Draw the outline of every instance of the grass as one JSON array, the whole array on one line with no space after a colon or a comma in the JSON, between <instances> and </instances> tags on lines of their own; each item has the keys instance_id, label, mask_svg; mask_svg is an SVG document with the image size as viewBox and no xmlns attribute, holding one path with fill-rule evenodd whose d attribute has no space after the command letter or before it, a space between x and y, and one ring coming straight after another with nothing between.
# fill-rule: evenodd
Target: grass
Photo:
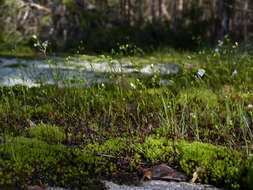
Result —
<instances>
[{"instance_id":1,"label":"grass","mask_svg":"<svg viewBox=\"0 0 253 190\"><path fill-rule=\"evenodd\" d=\"M190 178L196 167L204 167L206 172L199 178L200 182L209 183L219 186L224 186L235 189L250 189L252 184L253 107L253 74L252 55L236 55L233 49L229 51L214 52L205 50L197 53L179 52L170 50L135 56L122 54L101 56L100 60L109 62L114 59L119 59L121 63L131 61L138 66L157 62L166 64L172 62L182 65L182 72L169 76L153 75L155 76L133 78L118 74L111 74L110 79L121 81L116 84L111 83L97 84L84 88L62 88L52 85L29 88L24 86L6 87L0 87L0 133L2 138L0 146L0 152L3 166L0 172L1 177L0 186L5 187L9 185L24 187L29 184L35 184L38 179L45 184L85 188L81 180L83 176L91 185L96 180L105 178L121 180L116 177L119 173L130 172L129 176L138 176L138 168L165 162L179 166ZM70 58L74 60L93 60L93 57L84 55ZM163 87L160 80L166 80L169 85ZM199 68L204 70L203 77L198 74ZM18 179L12 180L12 176L18 175ZM11 175L2 175L6 170ZM33 121L34 127L27 121ZM39 166L33 167L39 162Z\"/></svg>"}]
</instances>

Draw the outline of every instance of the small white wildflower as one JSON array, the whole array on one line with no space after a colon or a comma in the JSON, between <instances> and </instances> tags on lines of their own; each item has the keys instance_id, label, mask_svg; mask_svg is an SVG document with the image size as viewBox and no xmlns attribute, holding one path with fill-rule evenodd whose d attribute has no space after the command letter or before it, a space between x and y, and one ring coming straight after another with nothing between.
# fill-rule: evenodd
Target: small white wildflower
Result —
<instances>
[{"instance_id":1,"label":"small white wildflower","mask_svg":"<svg viewBox=\"0 0 253 190\"><path fill-rule=\"evenodd\" d=\"M219 48L215 48L214 50L217 54L219 52Z\"/></svg>"},{"instance_id":2,"label":"small white wildflower","mask_svg":"<svg viewBox=\"0 0 253 190\"><path fill-rule=\"evenodd\" d=\"M248 104L247 107L248 109L252 109L253 107L253 105L252 104Z\"/></svg>"},{"instance_id":3,"label":"small white wildflower","mask_svg":"<svg viewBox=\"0 0 253 190\"><path fill-rule=\"evenodd\" d=\"M44 41L42 44L43 47L46 48L47 48L48 44L48 41Z\"/></svg>"},{"instance_id":4,"label":"small white wildflower","mask_svg":"<svg viewBox=\"0 0 253 190\"><path fill-rule=\"evenodd\" d=\"M223 46L223 41L219 40L218 41L218 46L221 47Z\"/></svg>"},{"instance_id":5,"label":"small white wildflower","mask_svg":"<svg viewBox=\"0 0 253 190\"><path fill-rule=\"evenodd\" d=\"M136 88L135 84L131 83L130 82L130 86L134 89Z\"/></svg>"},{"instance_id":6,"label":"small white wildflower","mask_svg":"<svg viewBox=\"0 0 253 190\"><path fill-rule=\"evenodd\" d=\"M35 34L33 35L32 36L33 39L37 39L37 37Z\"/></svg>"},{"instance_id":7,"label":"small white wildflower","mask_svg":"<svg viewBox=\"0 0 253 190\"><path fill-rule=\"evenodd\" d=\"M234 49L238 48L239 47L239 43L237 42L236 41L232 47Z\"/></svg>"},{"instance_id":8,"label":"small white wildflower","mask_svg":"<svg viewBox=\"0 0 253 190\"><path fill-rule=\"evenodd\" d=\"M232 76L236 75L238 73L237 70L234 70L232 74Z\"/></svg>"},{"instance_id":9,"label":"small white wildflower","mask_svg":"<svg viewBox=\"0 0 253 190\"><path fill-rule=\"evenodd\" d=\"M201 77L203 77L206 71L205 70L200 68L200 70L199 68L197 74Z\"/></svg>"}]
</instances>

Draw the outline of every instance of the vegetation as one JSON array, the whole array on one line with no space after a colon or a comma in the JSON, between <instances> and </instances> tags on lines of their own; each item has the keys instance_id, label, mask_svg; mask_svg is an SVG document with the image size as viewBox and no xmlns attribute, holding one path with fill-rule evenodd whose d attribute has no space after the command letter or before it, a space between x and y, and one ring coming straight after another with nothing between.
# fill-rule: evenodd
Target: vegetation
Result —
<instances>
[{"instance_id":1,"label":"vegetation","mask_svg":"<svg viewBox=\"0 0 253 190\"><path fill-rule=\"evenodd\" d=\"M200 167L204 168L204 172L198 177L199 182L208 183L235 189L250 189L252 185L252 147L253 137L252 128L253 116L252 103L253 99L252 88L253 81L250 55L236 55L238 43L232 44L228 38L226 42L220 43L218 51L203 50L197 53L179 52L171 50L165 50L150 54L144 54L141 50L122 45L113 55L102 55L99 59L112 64L114 59L133 62L136 69L151 63L158 62L164 64L173 61L181 65L181 71L172 75L164 75L160 73L145 77L137 75L133 77L123 74L111 73L109 78L117 83L103 83L91 85L85 88L68 86L72 81L66 81L67 86L63 88L56 85L45 85L29 88L25 86L0 87L0 129L1 139L0 150L1 158L0 183L2 188L26 188L27 185L41 182L46 185L54 185L81 189L102 188L102 184L96 182L102 179L111 179L125 183L136 183L141 176L139 169L163 162L178 166L187 174L190 179L196 168ZM67 59L66 64L71 60L93 59L93 57L84 55ZM36 46L46 53L47 44L38 42ZM124 174L128 176L129 182L119 177ZM131 52L141 52L141 56L132 54ZM84 82L80 77L80 84Z\"/></svg>"},{"instance_id":2,"label":"vegetation","mask_svg":"<svg viewBox=\"0 0 253 190\"><path fill-rule=\"evenodd\" d=\"M161 163L166 163L177 168L187 174L189 180L198 167L203 169L197 178L198 182L234 189L253 189L253 78L252 55L250 51L243 53L241 49L248 49L252 31L247 19L251 17L249 0L242 1L236 0L189 1L179 0L164 1L144 0L95 0L86 1L72 0L38 0L34 1L18 0L0 0L0 53L8 56L43 55L48 61L50 70L37 77L38 88L18 85L12 87L0 86L0 189L27 189L28 185L60 186L72 189L104 189L101 180L107 179L126 184L139 184L143 174L143 169ZM46 56L53 52L76 53L64 59L64 66L71 66L72 61L85 61L98 64L107 62L112 72L90 73L99 75L100 81L87 82L81 65L75 67L81 71L75 76L67 78L59 73L54 58ZM153 68L158 65L167 66L171 63L176 64L177 72L169 75L159 71L149 75L139 75L143 68ZM11 64L12 69L30 67L23 63ZM126 67L135 70L130 74L124 73L125 63L129 63ZM44 84L46 77L52 77L54 84ZM114 64L120 65L121 73L114 72ZM5 64L0 69L7 69L11 66ZM237 32L230 28L241 28ZM92 52L88 56L82 53Z\"/></svg>"}]
</instances>

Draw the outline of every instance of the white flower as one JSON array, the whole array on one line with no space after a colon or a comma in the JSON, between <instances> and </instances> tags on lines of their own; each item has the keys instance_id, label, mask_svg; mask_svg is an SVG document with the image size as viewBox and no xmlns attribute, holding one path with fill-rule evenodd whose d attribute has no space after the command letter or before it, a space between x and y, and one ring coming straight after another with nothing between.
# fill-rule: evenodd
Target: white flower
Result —
<instances>
[{"instance_id":1,"label":"white flower","mask_svg":"<svg viewBox=\"0 0 253 190\"><path fill-rule=\"evenodd\" d=\"M238 73L237 70L234 70L232 74L232 76L236 75Z\"/></svg>"},{"instance_id":2,"label":"white flower","mask_svg":"<svg viewBox=\"0 0 253 190\"><path fill-rule=\"evenodd\" d=\"M215 48L214 50L217 54L219 52L219 48Z\"/></svg>"},{"instance_id":3,"label":"white flower","mask_svg":"<svg viewBox=\"0 0 253 190\"><path fill-rule=\"evenodd\" d=\"M248 109L252 109L253 107L253 105L252 104L248 104L247 107Z\"/></svg>"},{"instance_id":4,"label":"white flower","mask_svg":"<svg viewBox=\"0 0 253 190\"><path fill-rule=\"evenodd\" d=\"M33 39L37 39L37 37L35 34L33 35L32 36Z\"/></svg>"},{"instance_id":5,"label":"white flower","mask_svg":"<svg viewBox=\"0 0 253 190\"><path fill-rule=\"evenodd\" d=\"M199 68L197 74L201 77L203 77L206 71L205 70L200 68L200 70Z\"/></svg>"},{"instance_id":6,"label":"white flower","mask_svg":"<svg viewBox=\"0 0 253 190\"><path fill-rule=\"evenodd\" d=\"M136 88L135 84L131 83L130 82L130 86L134 89Z\"/></svg>"},{"instance_id":7,"label":"white flower","mask_svg":"<svg viewBox=\"0 0 253 190\"><path fill-rule=\"evenodd\" d=\"M223 41L219 40L218 41L218 46L221 47L223 46Z\"/></svg>"},{"instance_id":8,"label":"white flower","mask_svg":"<svg viewBox=\"0 0 253 190\"><path fill-rule=\"evenodd\" d=\"M48 44L48 41L47 40L42 43L43 48L47 48Z\"/></svg>"}]
</instances>

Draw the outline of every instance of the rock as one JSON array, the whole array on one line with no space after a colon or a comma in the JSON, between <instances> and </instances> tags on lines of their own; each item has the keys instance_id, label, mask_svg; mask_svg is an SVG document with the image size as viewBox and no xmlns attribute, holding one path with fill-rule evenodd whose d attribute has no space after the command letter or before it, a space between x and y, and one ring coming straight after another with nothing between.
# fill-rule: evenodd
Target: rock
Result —
<instances>
[{"instance_id":1,"label":"rock","mask_svg":"<svg viewBox=\"0 0 253 190\"><path fill-rule=\"evenodd\" d=\"M121 63L117 60L111 60L108 64L108 62L71 61L66 64L64 60L60 58L52 57L48 57L47 61L39 59L37 60L15 59L8 59L0 58L1 63L0 66L0 86L14 86L18 84L22 84L31 87L35 86L40 86L41 83L48 84L56 84L61 87L65 85L64 80L70 80L74 82L70 85L75 87L79 84L80 86L80 81L86 79L85 82L87 85L96 83L100 83L117 82L114 80L110 80L110 73L122 74L132 76L139 76L143 77L157 75L168 75L178 73L182 68L181 66L176 64L170 63L159 63L149 64L142 66L131 62ZM160 85L170 86L170 82L166 80L162 80ZM54 76L57 72L57 81L55 80ZM52 61L55 64L48 64Z\"/></svg>"},{"instance_id":2,"label":"rock","mask_svg":"<svg viewBox=\"0 0 253 190\"><path fill-rule=\"evenodd\" d=\"M157 181L154 180L150 181L144 182L142 186L132 186L122 185L118 185L112 182L104 181L105 185L108 190L226 190L224 189L220 189L210 185L194 184L187 183L183 182L178 183L174 182Z\"/></svg>"},{"instance_id":3,"label":"rock","mask_svg":"<svg viewBox=\"0 0 253 190\"><path fill-rule=\"evenodd\" d=\"M44 190L69 190L67 189L66 189L58 187L49 187Z\"/></svg>"},{"instance_id":4,"label":"rock","mask_svg":"<svg viewBox=\"0 0 253 190\"><path fill-rule=\"evenodd\" d=\"M35 186L28 186L27 189L30 190L44 190L46 189L42 187L37 185L33 185Z\"/></svg>"},{"instance_id":5,"label":"rock","mask_svg":"<svg viewBox=\"0 0 253 190\"><path fill-rule=\"evenodd\" d=\"M57 187L49 187L45 188L38 185L32 185L34 186L29 186L28 185L27 190L68 190L68 189Z\"/></svg>"},{"instance_id":6,"label":"rock","mask_svg":"<svg viewBox=\"0 0 253 190\"><path fill-rule=\"evenodd\" d=\"M144 66L141 70L140 68L140 71L141 73L150 75L159 74L164 75L168 75L178 73L181 69L181 67L179 65L175 64L168 64L157 63L153 64Z\"/></svg>"}]
</instances>

